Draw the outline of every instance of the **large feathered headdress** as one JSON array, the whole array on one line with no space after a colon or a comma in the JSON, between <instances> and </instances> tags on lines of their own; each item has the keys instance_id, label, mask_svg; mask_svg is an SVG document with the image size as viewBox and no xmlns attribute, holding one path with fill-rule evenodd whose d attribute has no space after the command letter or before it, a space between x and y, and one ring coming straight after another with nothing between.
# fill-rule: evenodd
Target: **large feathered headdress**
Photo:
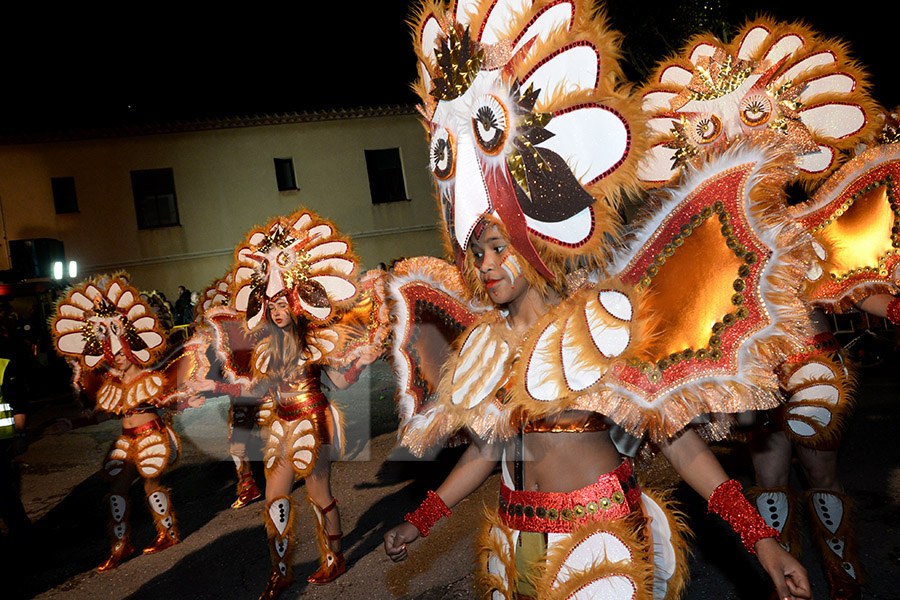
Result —
<instances>
[{"instance_id":1,"label":"large feathered headdress","mask_svg":"<svg viewBox=\"0 0 900 600\"><path fill-rule=\"evenodd\" d=\"M849 58L845 43L821 38L805 26L759 19L744 26L728 45L708 34L699 36L687 44L683 52L662 64L642 91L643 106L654 134L654 144L640 168L641 181L651 185L667 184L693 159L740 137L768 136L772 142L786 145L797 158L801 179L811 183L826 176L839 166L839 152L853 147L873 131L873 104L866 92L866 74Z\"/></svg>"},{"instance_id":2,"label":"large feathered headdress","mask_svg":"<svg viewBox=\"0 0 900 600\"><path fill-rule=\"evenodd\" d=\"M286 297L294 314L304 317L314 325L327 324L337 311L350 305L357 292L355 280L357 261L350 248L349 242L339 236L335 227L310 211L301 210L286 217L276 218L264 226L251 230L246 239L237 249L234 273L234 305L236 310L246 313L248 329L255 330L262 323L268 303L282 296Z\"/></svg>"},{"instance_id":3,"label":"large feathered headdress","mask_svg":"<svg viewBox=\"0 0 900 600\"><path fill-rule=\"evenodd\" d=\"M569 257L577 256L600 263L605 234L615 234L619 220L614 205L616 192L631 182L642 135L639 111L615 90L621 74L617 65L619 35L608 30L588 2L577 0L513 0L438 2L431 0L421 8L415 25L415 44L421 74L415 86L422 102L421 109L430 139L430 167L437 188L446 234L462 271L462 257L476 228L485 217L501 221L515 250L547 281L561 281Z\"/></svg>"},{"instance_id":4,"label":"large feathered headdress","mask_svg":"<svg viewBox=\"0 0 900 600\"><path fill-rule=\"evenodd\" d=\"M144 366L153 362L164 349L164 339L157 319L150 307L140 299L140 293L130 285L125 274L86 281L71 288L57 304L57 310L51 325L57 351L64 356L78 357L89 368L97 367L103 360L113 367L113 357L120 351L133 363Z\"/></svg>"}]
</instances>

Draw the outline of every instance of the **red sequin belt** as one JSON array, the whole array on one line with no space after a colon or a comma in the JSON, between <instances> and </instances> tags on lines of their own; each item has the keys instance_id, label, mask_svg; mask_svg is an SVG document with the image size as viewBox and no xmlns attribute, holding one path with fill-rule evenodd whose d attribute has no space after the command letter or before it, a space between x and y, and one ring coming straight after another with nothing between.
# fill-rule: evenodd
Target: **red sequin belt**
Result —
<instances>
[{"instance_id":1,"label":"red sequin belt","mask_svg":"<svg viewBox=\"0 0 900 600\"><path fill-rule=\"evenodd\" d=\"M619 519L627 516L638 502L641 492L630 463L626 460L614 470L599 477L596 483L568 493L511 490L501 482L499 506L500 520L508 527L521 531L548 533L569 533L585 522Z\"/></svg>"},{"instance_id":2,"label":"red sequin belt","mask_svg":"<svg viewBox=\"0 0 900 600\"><path fill-rule=\"evenodd\" d=\"M302 399L283 404L284 398L279 398L275 404L275 411L278 418L287 421L292 421L311 414L324 413L328 406L328 400L322 392L305 393L301 395Z\"/></svg>"},{"instance_id":3,"label":"red sequin belt","mask_svg":"<svg viewBox=\"0 0 900 600\"><path fill-rule=\"evenodd\" d=\"M122 434L126 436L133 436L131 437L142 435L154 431L162 431L166 428L161 419L157 417L158 418L133 428L127 428L123 426L122 430Z\"/></svg>"}]
</instances>

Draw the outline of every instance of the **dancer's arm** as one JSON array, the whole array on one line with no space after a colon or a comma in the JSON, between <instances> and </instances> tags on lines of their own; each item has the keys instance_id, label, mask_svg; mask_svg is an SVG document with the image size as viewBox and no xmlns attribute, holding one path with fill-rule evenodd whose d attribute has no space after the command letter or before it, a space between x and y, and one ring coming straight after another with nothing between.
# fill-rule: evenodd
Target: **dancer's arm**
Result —
<instances>
[{"instance_id":1,"label":"dancer's arm","mask_svg":"<svg viewBox=\"0 0 900 600\"><path fill-rule=\"evenodd\" d=\"M473 492L491 475L499 460L499 448L491 444L480 445L474 441L463 454L446 479L435 492L449 509L453 507ZM407 555L407 544L421 537L419 529L408 521L387 532L384 537L384 548L387 555L395 562L403 561Z\"/></svg>"},{"instance_id":2,"label":"dancer's arm","mask_svg":"<svg viewBox=\"0 0 900 600\"><path fill-rule=\"evenodd\" d=\"M729 479L723 468L707 445L693 430L687 429L678 436L671 438L661 445L662 452L686 483L705 498L709 499L713 492ZM774 538L768 537L755 542L756 556L775 584L779 598L811 599L811 589L805 569L796 559L783 549Z\"/></svg>"},{"instance_id":3,"label":"dancer's arm","mask_svg":"<svg viewBox=\"0 0 900 600\"><path fill-rule=\"evenodd\" d=\"M889 314L889 307L897 298L889 294L875 294L864 299L856 304L856 308L878 317L887 318L893 322L892 314Z\"/></svg>"}]
</instances>

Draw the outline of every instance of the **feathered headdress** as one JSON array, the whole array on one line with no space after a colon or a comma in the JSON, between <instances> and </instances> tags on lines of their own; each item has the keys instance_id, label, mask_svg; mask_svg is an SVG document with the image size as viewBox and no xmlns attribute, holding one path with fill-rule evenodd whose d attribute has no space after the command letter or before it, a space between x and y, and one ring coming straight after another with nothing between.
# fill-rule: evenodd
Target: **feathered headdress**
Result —
<instances>
[{"instance_id":1,"label":"feathered headdress","mask_svg":"<svg viewBox=\"0 0 900 600\"><path fill-rule=\"evenodd\" d=\"M600 264L605 235L615 235L618 227L615 198L622 186L631 183L643 137L639 110L615 90L621 74L617 65L619 35L607 29L602 15L597 15L589 3L578 0L523 2L519 0L459 0L448 5L430 0L420 9L415 26L415 43L421 75L415 86L422 102L420 107L430 139L430 167L438 192L445 229L460 270L464 269L462 258L474 232L485 217L501 221L514 248L545 281L558 282L564 278L567 259L576 256Z\"/></svg>"},{"instance_id":2,"label":"feathered headdress","mask_svg":"<svg viewBox=\"0 0 900 600\"><path fill-rule=\"evenodd\" d=\"M56 313L51 325L57 351L64 356L78 357L89 368L97 367L103 360L113 367L113 358L120 350L133 363L145 366L153 362L164 349L164 338L157 319L150 307L140 299L140 293L129 284L126 274L89 280L72 287L57 304Z\"/></svg>"},{"instance_id":3,"label":"feathered headdress","mask_svg":"<svg viewBox=\"0 0 900 600\"><path fill-rule=\"evenodd\" d=\"M263 227L253 229L237 250L234 274L234 305L236 310L246 313L248 329L256 330L264 319L267 304L282 296L286 297L294 314L305 317L313 326L326 324L341 310L351 304L357 292L356 278L357 261L350 248L349 242L339 236L335 227L312 212L302 210L285 217L276 218Z\"/></svg>"},{"instance_id":4,"label":"feathered headdress","mask_svg":"<svg viewBox=\"0 0 900 600\"><path fill-rule=\"evenodd\" d=\"M641 180L650 185L665 184L677 176L692 159L739 137L768 136L773 143L786 145L797 157L801 180L812 182L830 174L839 164L839 151L851 148L873 131L873 104L866 92L866 74L849 57L844 43L822 38L805 26L759 19L744 26L729 45L708 34L701 35L688 43L681 54L663 63L642 91L643 106L654 134L654 144L640 168Z\"/></svg>"}]
</instances>

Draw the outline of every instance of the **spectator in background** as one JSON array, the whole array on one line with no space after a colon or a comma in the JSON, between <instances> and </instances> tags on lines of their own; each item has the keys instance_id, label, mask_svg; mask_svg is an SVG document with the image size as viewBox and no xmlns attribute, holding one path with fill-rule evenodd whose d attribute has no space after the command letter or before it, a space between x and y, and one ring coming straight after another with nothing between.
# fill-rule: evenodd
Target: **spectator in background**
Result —
<instances>
[{"instance_id":1,"label":"spectator in background","mask_svg":"<svg viewBox=\"0 0 900 600\"><path fill-rule=\"evenodd\" d=\"M12 560L27 542L31 525L16 488L12 458L24 452L26 444L25 431L25 412L27 401L23 383L19 375L19 365L12 355L9 346L8 339L4 337L0 344L0 517L6 525L9 535L0 554L0 561L5 555ZM10 553L6 553L7 540Z\"/></svg>"},{"instance_id":2,"label":"spectator in background","mask_svg":"<svg viewBox=\"0 0 900 600\"><path fill-rule=\"evenodd\" d=\"M187 325L193 322L194 317L193 310L193 305L191 301L191 292L183 286L178 286L177 291L178 296L175 302L173 313L175 325Z\"/></svg>"}]
</instances>

